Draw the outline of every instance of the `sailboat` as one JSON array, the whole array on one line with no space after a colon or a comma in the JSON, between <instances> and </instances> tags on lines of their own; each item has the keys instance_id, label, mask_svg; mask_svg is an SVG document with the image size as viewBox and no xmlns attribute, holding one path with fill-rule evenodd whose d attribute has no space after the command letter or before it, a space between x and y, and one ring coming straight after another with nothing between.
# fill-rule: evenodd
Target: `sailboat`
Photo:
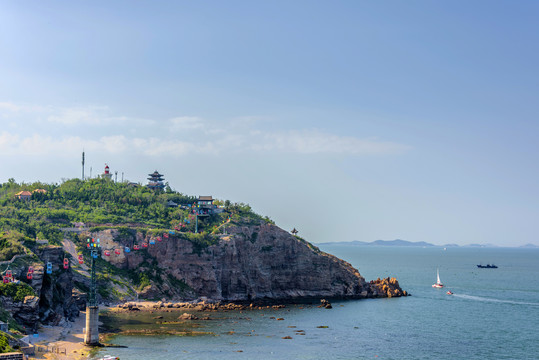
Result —
<instances>
[{"instance_id":1,"label":"sailboat","mask_svg":"<svg viewBox=\"0 0 539 360\"><path fill-rule=\"evenodd\" d=\"M437 269L437 281L436 283L432 285L432 287L437 288L443 288L444 285L443 284L440 280L439 273L439 269Z\"/></svg>"}]
</instances>

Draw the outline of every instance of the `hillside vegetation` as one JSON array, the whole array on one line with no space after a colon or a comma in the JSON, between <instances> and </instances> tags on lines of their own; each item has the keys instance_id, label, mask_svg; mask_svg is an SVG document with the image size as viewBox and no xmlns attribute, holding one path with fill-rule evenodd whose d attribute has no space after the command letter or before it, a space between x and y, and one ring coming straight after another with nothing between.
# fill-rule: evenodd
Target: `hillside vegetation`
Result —
<instances>
[{"instance_id":1,"label":"hillside vegetation","mask_svg":"<svg viewBox=\"0 0 539 360\"><path fill-rule=\"evenodd\" d=\"M188 205L196 202L196 197L183 194L172 190L167 186L166 191L155 191L146 187L125 182L119 183L104 179L91 179L83 181L79 179L67 180L60 184L28 183L17 183L12 179L0 185L0 261L11 259L14 255L24 253L24 247L34 248L36 239L47 239L50 244L60 244L63 237L60 228L71 227L76 222L82 222L91 227L121 227L154 229L172 229L181 222L185 225L180 231L185 233L194 232L195 225L193 220L186 224L190 210L177 207L168 207L167 202L172 201L178 204ZM218 215L199 219L199 232L203 234L210 233L229 216L235 224L251 220L270 220L254 213L249 205L218 200L213 203L224 207L224 212ZM20 200L14 195L21 191L33 191L30 201ZM47 193L33 192L37 189L44 189Z\"/></svg>"}]
</instances>

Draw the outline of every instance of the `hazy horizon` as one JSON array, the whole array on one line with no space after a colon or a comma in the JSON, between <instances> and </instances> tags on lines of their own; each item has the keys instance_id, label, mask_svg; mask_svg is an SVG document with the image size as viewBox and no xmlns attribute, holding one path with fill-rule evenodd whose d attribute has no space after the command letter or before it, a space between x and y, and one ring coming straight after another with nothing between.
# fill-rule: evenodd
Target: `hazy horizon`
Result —
<instances>
[{"instance_id":1,"label":"hazy horizon","mask_svg":"<svg viewBox=\"0 0 539 360\"><path fill-rule=\"evenodd\" d=\"M467 244L445 243L436 243L432 242L416 241L400 239L390 239L392 240L376 239L378 240L366 241L354 240L342 242L343 244L352 243L360 243L371 244L380 241L386 242L401 241L417 244L428 244L437 247L455 246L460 247L483 247L485 248L496 247L505 248L503 247L512 248L522 248L532 246L536 247L538 246L530 243L524 244L501 245L497 245L489 243L471 243ZM336 242L320 242L315 244L317 245L338 243ZM420 245L404 245L407 246L422 246Z\"/></svg>"}]
</instances>

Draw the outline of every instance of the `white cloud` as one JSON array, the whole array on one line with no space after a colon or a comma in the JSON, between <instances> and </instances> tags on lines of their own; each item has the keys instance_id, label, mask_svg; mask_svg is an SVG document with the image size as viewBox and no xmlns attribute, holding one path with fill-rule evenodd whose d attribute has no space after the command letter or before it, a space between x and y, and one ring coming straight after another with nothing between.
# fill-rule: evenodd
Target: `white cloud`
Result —
<instances>
[{"instance_id":1,"label":"white cloud","mask_svg":"<svg viewBox=\"0 0 539 360\"><path fill-rule=\"evenodd\" d=\"M5 131L3 131L0 135L0 151L2 151L2 149L8 149L12 147L18 143L19 139L20 138L16 135L11 134Z\"/></svg>"},{"instance_id":2,"label":"white cloud","mask_svg":"<svg viewBox=\"0 0 539 360\"><path fill-rule=\"evenodd\" d=\"M267 118L266 117L258 116L240 116L235 118L230 122L232 126L238 126L242 127L247 126L251 126L257 123L267 120Z\"/></svg>"},{"instance_id":3,"label":"white cloud","mask_svg":"<svg viewBox=\"0 0 539 360\"><path fill-rule=\"evenodd\" d=\"M3 131L0 135L0 154L3 155L17 156L30 155L44 155L53 152L61 155L73 150L72 148L76 143L79 148L80 146L80 139L67 138L59 141L54 140L50 137L35 134L25 137Z\"/></svg>"},{"instance_id":4,"label":"white cloud","mask_svg":"<svg viewBox=\"0 0 539 360\"><path fill-rule=\"evenodd\" d=\"M116 154L136 154L150 156L162 156L179 157L194 154L206 154L215 155L230 152L239 153L247 151L252 152L267 152L290 153L313 155L319 154L356 156L380 154L397 154L406 151L409 147L399 144L366 139L359 139L352 137L342 137L317 131L311 131L283 133L276 133L250 132L241 134L237 133L231 133L204 141L197 137L188 141L153 137L146 138L138 137L129 138L123 135L104 136L97 139L87 139L76 136L57 138L35 133L25 137L4 131L0 135L0 154L7 155L68 155L80 152L83 147L88 151Z\"/></svg>"},{"instance_id":5,"label":"white cloud","mask_svg":"<svg viewBox=\"0 0 539 360\"><path fill-rule=\"evenodd\" d=\"M141 127L148 126L155 126L154 120L136 118L125 116L111 116L111 110L106 106L97 106L93 105L65 107L36 105L30 104L20 104L9 102L0 102L0 118L4 118L9 119L27 124L38 124L63 125L72 128L83 125L104 127L116 125L123 126L127 124L131 127L137 126Z\"/></svg>"},{"instance_id":6,"label":"white cloud","mask_svg":"<svg viewBox=\"0 0 539 360\"><path fill-rule=\"evenodd\" d=\"M186 155L197 151L196 147L193 143L176 140L165 140L158 138L152 137L147 139L141 138L137 138L133 139L134 151L138 153L150 156L167 156L165 155L176 157Z\"/></svg>"},{"instance_id":7,"label":"white cloud","mask_svg":"<svg viewBox=\"0 0 539 360\"><path fill-rule=\"evenodd\" d=\"M67 156L81 151L83 147L88 151L121 154L178 157L194 154L205 154L216 155L225 153L266 152L311 155L325 154L330 155L359 156L382 154L398 154L408 150L409 146L373 138L360 138L352 136L342 136L315 129L303 129L285 132L277 129L265 130L258 125L263 118L254 116L244 116L225 121L212 121L194 116L180 116L162 122L111 115L110 108L102 106L61 107L28 105L21 105L8 102L0 102L0 117L5 117L11 121L18 121L21 125L11 132L4 130L0 135L0 154L19 155L52 155ZM33 128L36 119L41 119L41 128ZM82 128L78 125L87 125L91 127ZM97 125L99 130L93 130Z\"/></svg>"},{"instance_id":8,"label":"white cloud","mask_svg":"<svg viewBox=\"0 0 539 360\"><path fill-rule=\"evenodd\" d=\"M105 150L110 153L122 153L129 150L129 140L125 136L121 135L117 135L115 136L105 136L100 139L102 143Z\"/></svg>"},{"instance_id":9,"label":"white cloud","mask_svg":"<svg viewBox=\"0 0 539 360\"><path fill-rule=\"evenodd\" d=\"M21 107L15 104L8 102L0 102L0 110L3 110L11 112L16 112L20 110L21 108Z\"/></svg>"},{"instance_id":10,"label":"white cloud","mask_svg":"<svg viewBox=\"0 0 539 360\"><path fill-rule=\"evenodd\" d=\"M79 154L83 148L87 151L99 152L104 151L108 153L122 153L129 150L128 139L123 136L102 137L96 140L86 139L76 136L70 136L59 138L35 133L25 137L4 131L0 135L0 155L17 156L50 156L69 157L74 153Z\"/></svg>"},{"instance_id":11,"label":"white cloud","mask_svg":"<svg viewBox=\"0 0 539 360\"><path fill-rule=\"evenodd\" d=\"M69 108L55 109L52 114L47 117L47 121L55 123L59 123L65 125L77 125L81 124L98 125L106 123L110 123L111 119L106 117L100 116L102 112L107 110L106 108L86 107L81 108Z\"/></svg>"},{"instance_id":12,"label":"white cloud","mask_svg":"<svg viewBox=\"0 0 539 360\"><path fill-rule=\"evenodd\" d=\"M305 130L303 131L293 131L286 133L261 133L262 141L253 144L253 150L287 152L305 154L331 154L354 155L392 154L401 153L410 147L400 144L389 142L378 141L374 139L364 139L348 136L340 136L315 130Z\"/></svg>"},{"instance_id":13,"label":"white cloud","mask_svg":"<svg viewBox=\"0 0 539 360\"><path fill-rule=\"evenodd\" d=\"M205 125L204 121L201 118L197 117L186 116L178 117L169 120L170 124L170 131L186 131L191 130L202 129Z\"/></svg>"}]
</instances>

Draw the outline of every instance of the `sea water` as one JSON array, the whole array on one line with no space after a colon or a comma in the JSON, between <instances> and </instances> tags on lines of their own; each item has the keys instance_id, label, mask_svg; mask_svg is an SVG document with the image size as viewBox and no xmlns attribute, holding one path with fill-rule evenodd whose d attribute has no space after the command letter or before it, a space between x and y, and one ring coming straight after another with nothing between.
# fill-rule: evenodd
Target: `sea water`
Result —
<instances>
[{"instance_id":1,"label":"sea water","mask_svg":"<svg viewBox=\"0 0 539 360\"><path fill-rule=\"evenodd\" d=\"M122 360L155 359L366 359L539 359L539 249L485 248L392 247L340 245L325 245L320 248L349 262L368 280L391 276L397 277L402 288L413 296L400 298L345 301L333 301L333 310L304 305L292 305L282 309L270 309L207 314L212 320L192 321L197 331L209 333L201 336L115 336L110 341L128 348L101 349L95 358L108 354L119 356ZM128 318L130 326L137 328L151 326L148 314L145 320ZM445 289L434 289L431 285L436 282L437 268ZM495 263L499 269L480 269L475 266L480 263ZM176 312L163 314L164 318L180 315ZM454 295L447 295L446 290L451 290ZM101 316L106 321L112 321L107 316Z\"/></svg>"}]
</instances>

